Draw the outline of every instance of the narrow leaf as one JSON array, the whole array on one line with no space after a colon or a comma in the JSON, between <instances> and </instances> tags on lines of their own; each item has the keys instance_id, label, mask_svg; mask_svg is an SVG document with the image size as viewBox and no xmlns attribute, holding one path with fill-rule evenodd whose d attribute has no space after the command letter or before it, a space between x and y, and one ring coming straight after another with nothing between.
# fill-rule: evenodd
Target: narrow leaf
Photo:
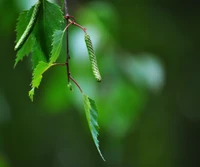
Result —
<instances>
[{"instance_id":1,"label":"narrow leaf","mask_svg":"<svg viewBox=\"0 0 200 167\"><path fill-rule=\"evenodd\" d=\"M104 161L105 161L105 160L101 152L99 147L98 134L99 127L98 122L98 111L94 100L93 100L86 95L84 94L82 94L83 96L84 105L86 116L88 123L90 131L92 135L93 140L95 144L100 155Z\"/></svg>"},{"instance_id":2,"label":"narrow leaf","mask_svg":"<svg viewBox=\"0 0 200 167\"><path fill-rule=\"evenodd\" d=\"M85 34L85 41L89 56L91 65L92 66L92 70L95 77L98 82L102 81L101 80L101 77L98 66L95 53L94 52L93 46L89 35L86 33Z\"/></svg>"},{"instance_id":3,"label":"narrow leaf","mask_svg":"<svg viewBox=\"0 0 200 167\"><path fill-rule=\"evenodd\" d=\"M54 63L57 59L60 53L62 46L62 41L64 33L64 31L58 30L57 29L54 33L53 37L53 41L52 46L53 46L50 59L50 64Z\"/></svg>"}]
</instances>

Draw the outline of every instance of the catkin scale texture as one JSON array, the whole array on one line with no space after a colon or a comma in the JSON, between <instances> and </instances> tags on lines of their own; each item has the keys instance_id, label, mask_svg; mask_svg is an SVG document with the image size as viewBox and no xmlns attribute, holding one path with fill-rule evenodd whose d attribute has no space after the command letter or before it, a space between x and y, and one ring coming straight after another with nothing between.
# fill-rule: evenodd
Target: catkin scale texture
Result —
<instances>
[{"instance_id":1,"label":"catkin scale texture","mask_svg":"<svg viewBox=\"0 0 200 167\"><path fill-rule=\"evenodd\" d=\"M85 34L85 41L88 52L91 65L92 69L95 79L99 82L102 80L99 70L97 62L96 56L94 52L93 46L89 35L86 33Z\"/></svg>"}]
</instances>

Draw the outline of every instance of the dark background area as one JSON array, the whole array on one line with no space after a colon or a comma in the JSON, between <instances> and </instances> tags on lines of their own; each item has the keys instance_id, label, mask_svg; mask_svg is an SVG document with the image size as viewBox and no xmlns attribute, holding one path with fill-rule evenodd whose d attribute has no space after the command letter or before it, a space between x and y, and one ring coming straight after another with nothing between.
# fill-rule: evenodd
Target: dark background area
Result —
<instances>
[{"instance_id":1,"label":"dark background area","mask_svg":"<svg viewBox=\"0 0 200 167\"><path fill-rule=\"evenodd\" d=\"M36 93L33 104L28 97L31 79L31 63L30 56L24 58L23 62L19 63L15 69L13 67L16 53L14 52L15 26L19 13L32 5L37 1L15 0L0 0L0 167L77 167L81 166L130 167L200 167L200 134L200 88L200 79L199 75L200 69L200 2L196 0L187 1L173 0L128 0L124 1L114 0L91 1L87 0L73 1L68 0L70 14L76 16L77 22L86 27L93 41L103 78L102 84L96 83L92 75L85 47L83 33L75 27L70 28L71 66L73 75L88 95L96 100L99 109L100 139L100 147L107 162L102 161L93 143L85 117L81 96L75 86L74 92L70 92L67 86L66 68L53 68L44 74L43 81ZM65 60L65 48L63 48L59 61Z\"/></svg>"}]
</instances>

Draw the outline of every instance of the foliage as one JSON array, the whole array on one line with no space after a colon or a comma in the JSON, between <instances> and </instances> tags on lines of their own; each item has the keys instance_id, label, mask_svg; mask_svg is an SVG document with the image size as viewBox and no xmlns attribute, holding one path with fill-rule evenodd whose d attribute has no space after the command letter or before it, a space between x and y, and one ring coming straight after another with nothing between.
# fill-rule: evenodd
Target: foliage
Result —
<instances>
[{"instance_id":1,"label":"foliage","mask_svg":"<svg viewBox=\"0 0 200 167\"><path fill-rule=\"evenodd\" d=\"M98 134L98 119L97 108L95 102L86 95L83 92L81 88L75 80L71 76L69 66L69 56L67 51L67 59L66 63L56 63L61 51L63 41L63 37L65 32L70 25L75 25L80 28L85 32L85 40L89 55L93 72L95 77L97 81L101 81L101 78L93 48L92 43L89 36L84 28L69 18L65 19L70 22L62 31L62 25L64 22L64 18L59 6L56 5L45 0L38 0L36 4L29 10L24 12L20 15L16 30L17 32L17 41L15 49L18 52L16 58L14 67L19 61L23 59L24 56L32 52L33 72L32 76L31 89L29 92L29 96L32 101L34 96L35 88L38 88L41 82L43 75L50 67L58 65L65 66L65 64L67 68L68 80L68 86L72 91L72 86L70 80L78 87L83 95L83 98L86 115L90 131L91 131L92 137L99 153L103 160L105 160L103 157L99 148L99 142L97 138ZM68 36L68 31L66 35Z\"/></svg>"}]
</instances>

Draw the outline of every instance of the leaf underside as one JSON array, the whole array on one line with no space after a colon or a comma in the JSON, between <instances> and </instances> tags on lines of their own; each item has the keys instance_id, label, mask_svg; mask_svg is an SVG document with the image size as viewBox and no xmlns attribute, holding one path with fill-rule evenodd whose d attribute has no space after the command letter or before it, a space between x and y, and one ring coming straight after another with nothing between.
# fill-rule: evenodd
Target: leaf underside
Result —
<instances>
[{"instance_id":1,"label":"leaf underside","mask_svg":"<svg viewBox=\"0 0 200 167\"><path fill-rule=\"evenodd\" d=\"M93 140L95 144L100 155L104 161L105 161L105 160L101 152L99 147L98 134L99 129L98 120L98 110L96 106L95 101L88 97L87 95L83 94L83 98L85 111L87 120L89 127L90 131L92 135Z\"/></svg>"}]
</instances>

